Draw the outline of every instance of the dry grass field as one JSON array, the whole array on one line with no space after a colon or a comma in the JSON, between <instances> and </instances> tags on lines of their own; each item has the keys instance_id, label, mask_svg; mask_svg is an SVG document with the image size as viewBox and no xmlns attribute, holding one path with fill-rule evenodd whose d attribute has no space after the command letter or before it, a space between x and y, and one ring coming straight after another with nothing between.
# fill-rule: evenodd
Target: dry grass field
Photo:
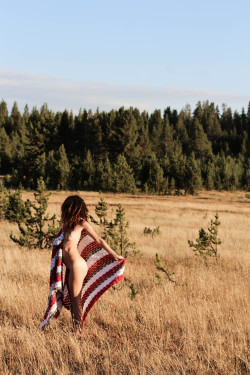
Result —
<instances>
[{"instance_id":1,"label":"dry grass field","mask_svg":"<svg viewBox=\"0 0 250 375\"><path fill-rule=\"evenodd\" d=\"M249 360L249 297L250 201L243 192L230 193L216 192L200 192L199 196L190 197L113 195L109 194L102 195L114 211L117 203L123 203L130 224L129 235L136 244L142 255L128 256L124 281L112 288L97 302L87 318L83 335L80 339L73 334L69 311L63 311L60 317L46 331L41 331L38 327L46 307L49 284L50 252L20 248L9 239L10 230L18 234L17 225L5 222L0 223L0 245L1 263L0 274L1 374L73 375L80 374L138 374L142 375L157 374L216 374L221 375L250 373ZM220 249L221 257L217 265L212 259L206 267L202 260L195 256L187 243L188 239L195 240L201 227L206 228L218 210L220 221L219 236L223 242ZM170 271L174 271L176 281L181 285L177 286L165 280L164 275L159 280L155 275L156 271L154 260L156 251L168 262ZM49 204L49 211L59 214L62 201L71 193L53 192ZM82 192L81 195L89 206L91 215L99 198L99 193ZM144 227L155 227L159 224L161 233L153 239L143 235ZM129 297L130 285L133 281L139 292L133 300ZM24 193L25 197L33 198L32 193Z\"/></svg>"}]
</instances>

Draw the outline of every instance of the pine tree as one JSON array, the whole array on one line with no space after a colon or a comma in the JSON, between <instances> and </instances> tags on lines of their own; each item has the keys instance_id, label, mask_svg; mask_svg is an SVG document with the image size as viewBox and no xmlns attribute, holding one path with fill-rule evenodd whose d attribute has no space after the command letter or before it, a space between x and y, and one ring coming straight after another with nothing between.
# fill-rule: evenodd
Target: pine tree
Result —
<instances>
[{"instance_id":1,"label":"pine tree","mask_svg":"<svg viewBox=\"0 0 250 375\"><path fill-rule=\"evenodd\" d=\"M22 129L22 117L20 112L19 111L18 106L16 100L13 105L10 118L9 117L11 131L18 132Z\"/></svg>"},{"instance_id":2,"label":"pine tree","mask_svg":"<svg viewBox=\"0 0 250 375\"><path fill-rule=\"evenodd\" d=\"M101 236L111 247L113 243L112 238L110 235L110 228L112 225L112 221L108 221L107 217L108 213L108 206L106 201L101 197L98 203L95 208L95 212L98 218L98 220L94 219L94 217L90 215L90 218L92 222L96 225L100 226L101 232Z\"/></svg>"},{"instance_id":3,"label":"pine tree","mask_svg":"<svg viewBox=\"0 0 250 375\"><path fill-rule=\"evenodd\" d=\"M222 130L227 130L229 132L233 127L233 123L232 112L231 108L228 108L226 104L223 103L222 106L222 113L223 111L221 118L221 124Z\"/></svg>"},{"instance_id":4,"label":"pine tree","mask_svg":"<svg viewBox=\"0 0 250 375\"><path fill-rule=\"evenodd\" d=\"M217 140L221 137L222 133L222 131L221 126L219 120L216 115L215 119L214 117L212 121L212 122L209 128L209 130L208 139L213 141L213 142Z\"/></svg>"},{"instance_id":5,"label":"pine tree","mask_svg":"<svg viewBox=\"0 0 250 375\"><path fill-rule=\"evenodd\" d=\"M4 206L5 214L5 219L6 219L11 222L22 223L31 214L30 207L30 202L28 201L24 202L22 199L22 192L20 188L13 193L9 192L5 200L5 208Z\"/></svg>"},{"instance_id":6,"label":"pine tree","mask_svg":"<svg viewBox=\"0 0 250 375\"><path fill-rule=\"evenodd\" d=\"M100 200L95 208L95 212L99 220L97 220L90 216L91 221L96 225L100 226L101 232L101 236L116 252L120 252L121 255L128 255L128 248L135 250L135 243L130 241L127 235L127 228L129 227L129 223L126 219L125 215L125 211L122 205L120 203L116 210L116 215L114 220L108 220L108 206L104 199L101 196Z\"/></svg>"},{"instance_id":7,"label":"pine tree","mask_svg":"<svg viewBox=\"0 0 250 375\"><path fill-rule=\"evenodd\" d=\"M112 168L109 160L107 156L104 162L104 167L103 184L103 191L112 191L114 190L114 186L113 175Z\"/></svg>"},{"instance_id":8,"label":"pine tree","mask_svg":"<svg viewBox=\"0 0 250 375\"><path fill-rule=\"evenodd\" d=\"M69 187L70 175L70 165L67 156L66 151L63 144L62 144L59 149L58 152L58 160L56 170L58 177L58 188L64 190L68 188Z\"/></svg>"},{"instance_id":9,"label":"pine tree","mask_svg":"<svg viewBox=\"0 0 250 375\"><path fill-rule=\"evenodd\" d=\"M27 126L29 119L29 108L27 104L26 104L24 108L23 117L24 124Z\"/></svg>"},{"instance_id":10,"label":"pine tree","mask_svg":"<svg viewBox=\"0 0 250 375\"><path fill-rule=\"evenodd\" d=\"M146 113L143 113L143 119L142 123L141 128L138 129L138 134L139 132L138 139L138 144L140 148L140 153L141 157L140 158L141 160L145 160L150 154L152 150L151 149L151 143L149 135L148 122L147 118Z\"/></svg>"},{"instance_id":11,"label":"pine tree","mask_svg":"<svg viewBox=\"0 0 250 375\"><path fill-rule=\"evenodd\" d=\"M186 111L182 111L180 112L176 126L176 133L177 139L181 142L182 148L186 154L189 148L189 139L187 129L188 128L191 121L191 114L189 113L189 109L186 109Z\"/></svg>"},{"instance_id":12,"label":"pine tree","mask_svg":"<svg viewBox=\"0 0 250 375\"><path fill-rule=\"evenodd\" d=\"M129 287L130 289L129 295L131 299L131 300L135 299L136 296L139 292L137 288L134 283L131 283Z\"/></svg>"},{"instance_id":13,"label":"pine tree","mask_svg":"<svg viewBox=\"0 0 250 375\"><path fill-rule=\"evenodd\" d=\"M87 154L82 164L82 185L84 189L88 189L89 190L93 189L94 183L95 169L95 165L92 158L90 150L89 151L88 149Z\"/></svg>"},{"instance_id":14,"label":"pine tree","mask_svg":"<svg viewBox=\"0 0 250 375\"><path fill-rule=\"evenodd\" d=\"M110 162L108 158L107 157L103 163L103 161L99 161L96 168L95 179L95 183L94 185L96 190L104 192L109 191L113 191L114 189L114 184L112 170Z\"/></svg>"},{"instance_id":15,"label":"pine tree","mask_svg":"<svg viewBox=\"0 0 250 375\"><path fill-rule=\"evenodd\" d=\"M145 235L150 234L152 237L153 238L155 237L153 236L160 235L160 227L158 226L154 227L156 228L145 227L143 233Z\"/></svg>"},{"instance_id":16,"label":"pine tree","mask_svg":"<svg viewBox=\"0 0 250 375\"><path fill-rule=\"evenodd\" d=\"M104 184L103 185L104 168L103 162L102 160L97 163L97 164L95 172L94 185L94 189L100 191L106 191L102 189Z\"/></svg>"},{"instance_id":17,"label":"pine tree","mask_svg":"<svg viewBox=\"0 0 250 375\"><path fill-rule=\"evenodd\" d=\"M131 193L135 193L136 189L135 180L134 182L133 172L131 168L129 166L124 155L119 155L113 169L114 170L113 174L114 178L114 188L116 192L122 193L126 192Z\"/></svg>"},{"instance_id":18,"label":"pine tree","mask_svg":"<svg viewBox=\"0 0 250 375\"><path fill-rule=\"evenodd\" d=\"M67 153L70 152L70 142L72 135L72 133L70 127L70 115L68 111L66 109L62 114L59 127L58 130L60 142L60 144L64 144L65 148Z\"/></svg>"},{"instance_id":19,"label":"pine tree","mask_svg":"<svg viewBox=\"0 0 250 375\"><path fill-rule=\"evenodd\" d=\"M245 158L243 166L242 179L242 186L246 191L250 191L250 158Z\"/></svg>"},{"instance_id":20,"label":"pine tree","mask_svg":"<svg viewBox=\"0 0 250 375\"><path fill-rule=\"evenodd\" d=\"M159 110L155 110L151 115L149 119L149 132L152 148L153 152L158 156L159 156L158 153L160 150L160 146L162 130L162 122L161 111Z\"/></svg>"},{"instance_id":21,"label":"pine tree","mask_svg":"<svg viewBox=\"0 0 250 375\"><path fill-rule=\"evenodd\" d=\"M186 159L187 159L185 155L183 155L181 149L176 149L169 159L168 173L166 174L168 175L172 178L174 178L175 183L175 187L178 191L182 189L185 189L186 179L185 175L186 165Z\"/></svg>"},{"instance_id":22,"label":"pine tree","mask_svg":"<svg viewBox=\"0 0 250 375\"><path fill-rule=\"evenodd\" d=\"M55 153L54 150L51 150L48 154L47 158L46 159L46 164L45 168L46 174L46 182L47 186L51 189L56 189L59 183L58 181L57 166L58 166Z\"/></svg>"},{"instance_id":23,"label":"pine tree","mask_svg":"<svg viewBox=\"0 0 250 375\"><path fill-rule=\"evenodd\" d=\"M203 183L203 186L208 190L212 190L216 187L214 185L216 176L215 163L215 158L211 156L203 158L200 161L201 170L201 174Z\"/></svg>"},{"instance_id":24,"label":"pine tree","mask_svg":"<svg viewBox=\"0 0 250 375\"><path fill-rule=\"evenodd\" d=\"M189 246L192 248L195 253L195 255L199 255L206 261L208 257L215 257L217 261L219 257L218 249L218 245L220 245L221 241L218 237L218 227L221 223L220 224L218 213L216 213L215 218L215 220L211 220L207 231L202 228L199 231L199 238L196 239L196 244L192 241L188 241Z\"/></svg>"},{"instance_id":25,"label":"pine tree","mask_svg":"<svg viewBox=\"0 0 250 375\"><path fill-rule=\"evenodd\" d=\"M204 131L197 117L195 117L192 123L190 130L190 134L189 134L191 142L190 143L190 151L195 153L195 156L198 157L207 156L207 155L212 153L211 143L208 141L207 136L204 132Z\"/></svg>"},{"instance_id":26,"label":"pine tree","mask_svg":"<svg viewBox=\"0 0 250 375\"><path fill-rule=\"evenodd\" d=\"M163 170L157 160L156 155L152 152L151 156L146 159L143 165L142 172L142 181L143 183L147 183L147 185L150 191L153 192L159 193L163 191L165 182Z\"/></svg>"},{"instance_id":27,"label":"pine tree","mask_svg":"<svg viewBox=\"0 0 250 375\"><path fill-rule=\"evenodd\" d=\"M174 277L173 277L175 273L170 271L168 265L166 261L165 261L163 265L163 262L160 256L159 256L157 252L155 255L156 256L155 261L154 263L156 268L158 271L162 271L166 276L168 281L172 282L177 285L178 284L174 279ZM160 277L160 275L156 274L157 277Z\"/></svg>"},{"instance_id":28,"label":"pine tree","mask_svg":"<svg viewBox=\"0 0 250 375\"><path fill-rule=\"evenodd\" d=\"M46 156L45 152L43 152L40 157L38 162L37 171L38 176L43 178L44 180L45 176L46 162Z\"/></svg>"},{"instance_id":29,"label":"pine tree","mask_svg":"<svg viewBox=\"0 0 250 375\"><path fill-rule=\"evenodd\" d=\"M26 246L30 248L32 247L42 249L51 247L51 241L55 236L59 229L55 224L56 216L54 215L51 217L46 213L50 194L46 194L44 181L41 177L37 182L37 192L34 193L36 203L34 204L29 201L25 203L30 209L29 215L25 217L22 223L18 223L18 227L21 234L20 234L19 238L15 237L11 232L10 238L21 246Z\"/></svg>"},{"instance_id":30,"label":"pine tree","mask_svg":"<svg viewBox=\"0 0 250 375\"><path fill-rule=\"evenodd\" d=\"M213 190L214 188L215 173L214 166L215 165L211 164L209 165L208 165L206 178L205 185L206 189L209 190Z\"/></svg>"},{"instance_id":31,"label":"pine tree","mask_svg":"<svg viewBox=\"0 0 250 375\"><path fill-rule=\"evenodd\" d=\"M195 117L199 120L197 121L202 121L203 114L202 105L201 107L201 103L202 102L198 101L196 108L194 111L194 117Z\"/></svg>"},{"instance_id":32,"label":"pine tree","mask_svg":"<svg viewBox=\"0 0 250 375\"><path fill-rule=\"evenodd\" d=\"M161 156L165 156L166 154L169 156L173 153L174 149L173 130L173 129L170 125L169 121L168 116L166 116L163 121L162 132L160 140Z\"/></svg>"},{"instance_id":33,"label":"pine tree","mask_svg":"<svg viewBox=\"0 0 250 375\"><path fill-rule=\"evenodd\" d=\"M3 99L0 104L0 128L6 124L8 119L8 109L7 104Z\"/></svg>"},{"instance_id":34,"label":"pine tree","mask_svg":"<svg viewBox=\"0 0 250 375\"><path fill-rule=\"evenodd\" d=\"M89 140L88 144L90 148L91 153L93 156L94 161L97 162L101 160L105 154L105 143L103 137L103 133L102 128L100 122L100 117L99 113L97 113L89 120L89 124L88 134Z\"/></svg>"},{"instance_id":35,"label":"pine tree","mask_svg":"<svg viewBox=\"0 0 250 375\"><path fill-rule=\"evenodd\" d=\"M240 154L239 156L242 161L243 161L245 156L247 155L248 149L248 135L246 131L244 131L243 134L241 145L241 149Z\"/></svg>"},{"instance_id":36,"label":"pine tree","mask_svg":"<svg viewBox=\"0 0 250 375\"><path fill-rule=\"evenodd\" d=\"M132 109L126 110L122 106L116 114L115 120L112 122L111 129L111 136L110 141L111 141L110 145L111 147L109 155L117 158L119 154L123 153L127 160L133 159L133 155L135 147L136 142L138 138L137 124L132 112Z\"/></svg>"},{"instance_id":37,"label":"pine tree","mask_svg":"<svg viewBox=\"0 0 250 375\"><path fill-rule=\"evenodd\" d=\"M0 183L0 220L4 219L5 218L6 206L6 205L8 201L7 195L7 191L2 182L1 180Z\"/></svg>"},{"instance_id":38,"label":"pine tree","mask_svg":"<svg viewBox=\"0 0 250 375\"><path fill-rule=\"evenodd\" d=\"M170 187L169 188L170 194L174 194L175 193L176 183L175 185L175 180L172 176L170 183Z\"/></svg>"},{"instance_id":39,"label":"pine tree","mask_svg":"<svg viewBox=\"0 0 250 375\"><path fill-rule=\"evenodd\" d=\"M13 163L13 153L14 155L13 145L9 137L6 132L4 127L3 126L0 130L0 147L1 167L1 174L6 174L11 172L11 168Z\"/></svg>"},{"instance_id":40,"label":"pine tree","mask_svg":"<svg viewBox=\"0 0 250 375\"><path fill-rule=\"evenodd\" d=\"M188 157L185 170L185 189L187 194L191 194L193 195L197 193L197 190L201 188L202 186L201 171L197 161L196 160L193 153L192 153L190 157Z\"/></svg>"},{"instance_id":41,"label":"pine tree","mask_svg":"<svg viewBox=\"0 0 250 375\"><path fill-rule=\"evenodd\" d=\"M45 144L44 143L44 135L41 128L39 122L36 126L31 123L29 125L29 131L27 135L27 140L25 156L24 163L20 166L19 173L21 175L26 187L32 188L36 189L36 183L37 179L41 176L41 169L45 168L44 161ZM33 109L33 116L35 116L35 113Z\"/></svg>"},{"instance_id":42,"label":"pine tree","mask_svg":"<svg viewBox=\"0 0 250 375\"><path fill-rule=\"evenodd\" d=\"M168 116L170 124L175 128L178 120L178 113L176 109L172 110L170 109L172 108L168 107L164 110L164 114L163 118L166 118L164 117ZM186 105L186 109L187 109L189 105Z\"/></svg>"},{"instance_id":43,"label":"pine tree","mask_svg":"<svg viewBox=\"0 0 250 375\"><path fill-rule=\"evenodd\" d=\"M127 229L129 226L129 222L127 221L126 220L124 207L120 204L119 204L117 209L116 210L116 217L115 217L113 225L111 225L110 232L111 236L114 241L115 244L114 249L117 250L119 249L120 254L126 256L128 255L128 250L129 248L135 250L135 243L130 242L129 238L127 236Z\"/></svg>"}]
</instances>

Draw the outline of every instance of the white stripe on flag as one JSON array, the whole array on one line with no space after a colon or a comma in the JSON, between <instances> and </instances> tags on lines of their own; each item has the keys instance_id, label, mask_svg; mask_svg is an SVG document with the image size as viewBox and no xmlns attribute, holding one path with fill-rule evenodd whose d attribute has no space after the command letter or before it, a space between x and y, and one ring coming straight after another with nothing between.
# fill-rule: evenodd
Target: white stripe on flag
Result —
<instances>
[{"instance_id":1,"label":"white stripe on flag","mask_svg":"<svg viewBox=\"0 0 250 375\"><path fill-rule=\"evenodd\" d=\"M60 289L58 288L62 289L62 281L57 281L59 282L54 282L56 283L51 284L50 289L50 293L49 291L50 295L52 293L54 289Z\"/></svg>"},{"instance_id":2,"label":"white stripe on flag","mask_svg":"<svg viewBox=\"0 0 250 375\"><path fill-rule=\"evenodd\" d=\"M53 245L54 247L59 245L63 240L64 238L64 234L62 233L54 240Z\"/></svg>"},{"instance_id":3,"label":"white stripe on flag","mask_svg":"<svg viewBox=\"0 0 250 375\"><path fill-rule=\"evenodd\" d=\"M51 269L53 269L54 268L57 261L57 257L58 251L53 258L51 260Z\"/></svg>"},{"instance_id":4,"label":"white stripe on flag","mask_svg":"<svg viewBox=\"0 0 250 375\"><path fill-rule=\"evenodd\" d=\"M87 258L87 265L89 269L94 263L95 263L99 260L103 258L104 256L108 255L108 252L106 250L102 249L92 255L91 256L88 260Z\"/></svg>"},{"instance_id":5,"label":"white stripe on flag","mask_svg":"<svg viewBox=\"0 0 250 375\"><path fill-rule=\"evenodd\" d=\"M84 294L86 290L102 276L110 270L115 267L116 267L117 263L116 262L112 262L112 263L106 266L95 274L90 279L86 284L82 290L82 295Z\"/></svg>"},{"instance_id":6,"label":"white stripe on flag","mask_svg":"<svg viewBox=\"0 0 250 375\"><path fill-rule=\"evenodd\" d=\"M51 269L53 269L58 261L58 259L62 258L62 250L63 249L59 248L56 253L55 255L51 260Z\"/></svg>"},{"instance_id":7,"label":"white stripe on flag","mask_svg":"<svg viewBox=\"0 0 250 375\"><path fill-rule=\"evenodd\" d=\"M124 265L122 268L117 270L115 274L112 274L109 278L104 281L95 289L93 291L88 297L85 301L83 305L83 313L84 313L92 299L106 286L112 281L119 276L123 274L124 270Z\"/></svg>"},{"instance_id":8,"label":"white stripe on flag","mask_svg":"<svg viewBox=\"0 0 250 375\"><path fill-rule=\"evenodd\" d=\"M80 254L84 248L85 250L86 246L87 246L91 243L95 241L89 236L87 235L79 242L78 246L78 250Z\"/></svg>"}]
</instances>

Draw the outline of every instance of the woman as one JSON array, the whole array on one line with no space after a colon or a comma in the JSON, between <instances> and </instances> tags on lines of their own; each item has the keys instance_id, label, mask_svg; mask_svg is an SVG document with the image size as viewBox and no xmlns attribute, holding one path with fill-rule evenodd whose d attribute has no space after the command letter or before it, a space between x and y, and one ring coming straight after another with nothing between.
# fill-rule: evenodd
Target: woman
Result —
<instances>
[{"instance_id":1,"label":"woman","mask_svg":"<svg viewBox=\"0 0 250 375\"><path fill-rule=\"evenodd\" d=\"M71 302L71 310L72 318L75 329L79 329L81 325L82 314L81 299L81 291L84 279L86 276L88 271L88 267L86 262L79 253L77 247L83 233L87 234L116 260L124 260L122 256L116 254L104 240L98 236L91 226L88 221L88 210L84 201L79 195L74 195L67 198L62 205L61 210L62 228L64 235L62 246L62 259L68 272L67 284Z\"/></svg>"}]
</instances>

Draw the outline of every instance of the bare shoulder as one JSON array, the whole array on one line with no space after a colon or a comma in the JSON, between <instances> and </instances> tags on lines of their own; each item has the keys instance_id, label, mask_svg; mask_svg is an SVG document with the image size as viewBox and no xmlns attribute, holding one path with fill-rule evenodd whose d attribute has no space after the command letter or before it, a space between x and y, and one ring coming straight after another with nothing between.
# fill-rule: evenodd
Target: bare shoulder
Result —
<instances>
[{"instance_id":1,"label":"bare shoulder","mask_svg":"<svg viewBox=\"0 0 250 375\"><path fill-rule=\"evenodd\" d=\"M91 227L91 226L88 221L84 220L81 221L81 226L83 229Z\"/></svg>"}]
</instances>

